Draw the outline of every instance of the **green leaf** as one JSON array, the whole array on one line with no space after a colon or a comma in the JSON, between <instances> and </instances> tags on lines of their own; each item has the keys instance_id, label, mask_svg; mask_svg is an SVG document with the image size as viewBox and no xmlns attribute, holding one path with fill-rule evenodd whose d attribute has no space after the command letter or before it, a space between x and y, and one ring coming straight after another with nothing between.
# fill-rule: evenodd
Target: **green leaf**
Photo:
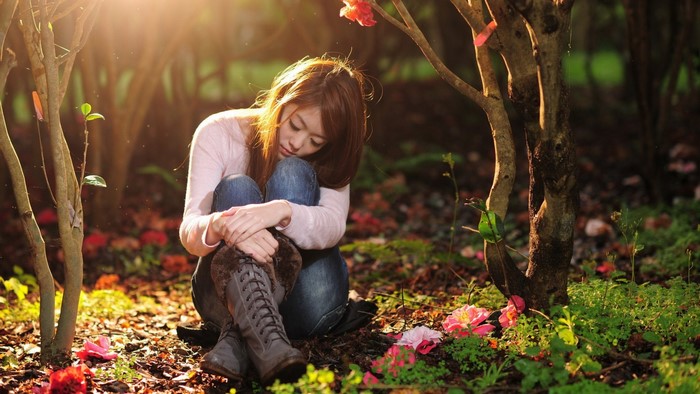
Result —
<instances>
[{"instance_id":1,"label":"green leaf","mask_svg":"<svg viewBox=\"0 0 700 394\"><path fill-rule=\"evenodd\" d=\"M80 107L81 113L82 111L83 116L88 116L86 115L90 114L92 108L90 104L88 103L83 103Z\"/></svg>"},{"instance_id":2,"label":"green leaf","mask_svg":"<svg viewBox=\"0 0 700 394\"><path fill-rule=\"evenodd\" d=\"M466 200L465 205L473 208L483 212L486 212L487 210L485 202L481 199L477 198L470 198Z\"/></svg>"},{"instance_id":3,"label":"green leaf","mask_svg":"<svg viewBox=\"0 0 700 394\"><path fill-rule=\"evenodd\" d=\"M642 335L643 339L649 342L659 345L663 344L663 340L661 336L656 333L651 331L647 331Z\"/></svg>"},{"instance_id":4,"label":"green leaf","mask_svg":"<svg viewBox=\"0 0 700 394\"><path fill-rule=\"evenodd\" d=\"M490 243L496 243L504 238L502 235L505 231L503 223L499 216L492 211L488 210L482 213L478 228L479 232L484 239L485 240Z\"/></svg>"},{"instance_id":5,"label":"green leaf","mask_svg":"<svg viewBox=\"0 0 700 394\"><path fill-rule=\"evenodd\" d=\"M452 156L452 153L450 152L446 154L443 154L442 158L443 162L447 163L450 167L453 167L455 163L455 161Z\"/></svg>"},{"instance_id":6,"label":"green leaf","mask_svg":"<svg viewBox=\"0 0 700 394\"><path fill-rule=\"evenodd\" d=\"M175 176L173 176L172 172L156 165L150 165L139 168L137 171L140 174L150 174L160 176L164 181L177 190L183 190L183 186L180 184Z\"/></svg>"},{"instance_id":7,"label":"green leaf","mask_svg":"<svg viewBox=\"0 0 700 394\"><path fill-rule=\"evenodd\" d=\"M86 184L92 186L102 187L106 187L107 186L105 181L101 176L97 175L88 175L83 179L82 184Z\"/></svg>"},{"instance_id":8,"label":"green leaf","mask_svg":"<svg viewBox=\"0 0 700 394\"><path fill-rule=\"evenodd\" d=\"M558 336L565 344L570 345L575 345L578 343L578 339L570 328L562 326L556 328L556 331Z\"/></svg>"},{"instance_id":9,"label":"green leaf","mask_svg":"<svg viewBox=\"0 0 700 394\"><path fill-rule=\"evenodd\" d=\"M86 121L89 121L97 119L105 120L105 117L102 115L98 113L90 113L92 114L88 114L85 118Z\"/></svg>"}]
</instances>

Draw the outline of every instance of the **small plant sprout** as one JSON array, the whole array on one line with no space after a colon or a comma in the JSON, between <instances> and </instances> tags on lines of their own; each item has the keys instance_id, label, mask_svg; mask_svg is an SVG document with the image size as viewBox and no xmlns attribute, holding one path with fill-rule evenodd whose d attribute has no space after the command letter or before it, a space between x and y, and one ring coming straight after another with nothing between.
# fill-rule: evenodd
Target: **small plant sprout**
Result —
<instances>
[{"instance_id":1,"label":"small plant sprout","mask_svg":"<svg viewBox=\"0 0 700 394\"><path fill-rule=\"evenodd\" d=\"M447 177L451 180L454 190L454 201L452 221L450 228L450 241L448 253L448 262L452 264L452 255L453 251L456 228L457 213L458 209L459 199L459 190L454 171L455 160L454 159L451 152L443 155L443 162L447 163L449 167L449 172L443 173L443 176Z\"/></svg>"},{"instance_id":2,"label":"small plant sprout","mask_svg":"<svg viewBox=\"0 0 700 394\"><path fill-rule=\"evenodd\" d=\"M612 221L618 224L628 249L630 257L631 269L631 281L635 284L635 258L637 253L644 249L644 245L638 243L638 238L639 234L638 229L641 219L635 221L631 220L628 210L623 210L621 211L615 211L611 216Z\"/></svg>"},{"instance_id":3,"label":"small plant sprout","mask_svg":"<svg viewBox=\"0 0 700 394\"><path fill-rule=\"evenodd\" d=\"M478 232L483 237L486 242L494 244L500 242L503 238L502 234L506 231L502 220L495 212L488 210L484 201L477 198L471 198L466 201L465 205L469 206L480 211L481 213L481 217L478 226Z\"/></svg>"},{"instance_id":4,"label":"small plant sprout","mask_svg":"<svg viewBox=\"0 0 700 394\"><path fill-rule=\"evenodd\" d=\"M687 273L687 281L689 285L691 282L691 273L694 266L692 258L693 252L690 248L686 248L686 255L688 256Z\"/></svg>"},{"instance_id":5,"label":"small plant sprout","mask_svg":"<svg viewBox=\"0 0 700 394\"><path fill-rule=\"evenodd\" d=\"M87 124L90 121L98 119L105 120L104 116L98 113L92 113L92 106L88 103L83 103L80 108L84 121L84 130L85 138L83 154L83 160L81 166L81 171L80 182L81 186L86 185L101 187L106 187L106 182L100 175L89 175L85 176L85 171L87 156L87 152L89 143L88 140L89 132Z\"/></svg>"}]
</instances>

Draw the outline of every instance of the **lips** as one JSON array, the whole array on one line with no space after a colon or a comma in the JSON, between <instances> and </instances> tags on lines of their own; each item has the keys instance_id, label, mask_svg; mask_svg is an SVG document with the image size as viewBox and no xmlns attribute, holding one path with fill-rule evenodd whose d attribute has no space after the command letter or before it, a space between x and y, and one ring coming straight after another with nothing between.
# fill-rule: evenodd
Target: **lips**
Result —
<instances>
[{"instance_id":1,"label":"lips","mask_svg":"<svg viewBox=\"0 0 700 394\"><path fill-rule=\"evenodd\" d=\"M286 157L294 156L294 153L282 146L280 146L280 154Z\"/></svg>"}]
</instances>

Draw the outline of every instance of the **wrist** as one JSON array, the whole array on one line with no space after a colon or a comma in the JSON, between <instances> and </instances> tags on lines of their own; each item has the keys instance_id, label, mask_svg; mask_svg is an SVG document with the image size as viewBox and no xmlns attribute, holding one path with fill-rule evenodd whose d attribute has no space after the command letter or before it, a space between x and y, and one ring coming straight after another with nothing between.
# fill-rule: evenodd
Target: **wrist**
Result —
<instances>
[{"instance_id":1,"label":"wrist","mask_svg":"<svg viewBox=\"0 0 700 394\"><path fill-rule=\"evenodd\" d=\"M215 222L220 218L221 214L220 212L215 212L210 215L209 221L206 229L205 240L206 244L211 245L216 244L222 240L222 235L218 230Z\"/></svg>"},{"instance_id":2,"label":"wrist","mask_svg":"<svg viewBox=\"0 0 700 394\"><path fill-rule=\"evenodd\" d=\"M292 209L290 203L286 200L278 200L276 201L279 206L280 215L280 219L277 226L284 227L289 225L291 221Z\"/></svg>"}]
</instances>

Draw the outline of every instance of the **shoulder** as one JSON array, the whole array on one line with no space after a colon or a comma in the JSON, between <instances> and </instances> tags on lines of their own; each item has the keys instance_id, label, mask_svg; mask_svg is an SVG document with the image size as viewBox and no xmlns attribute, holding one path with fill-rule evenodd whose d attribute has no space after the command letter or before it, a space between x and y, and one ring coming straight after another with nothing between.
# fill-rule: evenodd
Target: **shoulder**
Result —
<instances>
[{"instance_id":1,"label":"shoulder","mask_svg":"<svg viewBox=\"0 0 700 394\"><path fill-rule=\"evenodd\" d=\"M200 123L195 132L195 138L199 140L203 139L228 140L234 140L240 142L244 142L251 131L251 123L254 118L255 114L254 110L248 109L232 109L211 114Z\"/></svg>"}]
</instances>

